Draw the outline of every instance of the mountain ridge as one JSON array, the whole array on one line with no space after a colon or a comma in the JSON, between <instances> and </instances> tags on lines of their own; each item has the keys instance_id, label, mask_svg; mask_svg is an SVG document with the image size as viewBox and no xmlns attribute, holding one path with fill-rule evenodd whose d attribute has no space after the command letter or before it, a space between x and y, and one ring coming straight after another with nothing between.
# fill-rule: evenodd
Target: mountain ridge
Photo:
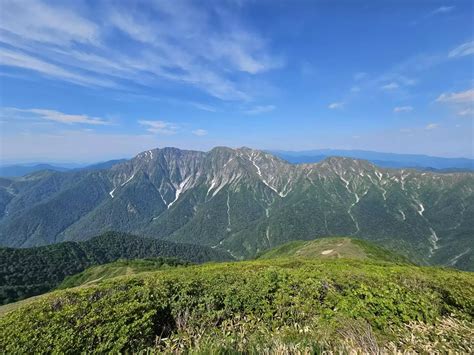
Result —
<instances>
[{"instance_id":1,"label":"mountain ridge","mask_svg":"<svg viewBox=\"0 0 474 355\"><path fill-rule=\"evenodd\" d=\"M291 164L269 153L244 147L236 149L217 147L208 152L167 148L148 150L129 160L100 171L82 171L50 174L33 182L31 177L4 184L3 216L0 221L0 244L14 246L32 246L68 240L82 240L109 230L129 232L160 239L200 244L229 251L237 258L250 257L260 251L292 240L334 235L359 236L385 245L395 250L400 248L415 260L423 263L448 264L471 269L473 260L470 248L474 225L474 173L443 173L422 172L411 169L384 169L363 160L331 157L314 164Z\"/></svg>"}]
</instances>

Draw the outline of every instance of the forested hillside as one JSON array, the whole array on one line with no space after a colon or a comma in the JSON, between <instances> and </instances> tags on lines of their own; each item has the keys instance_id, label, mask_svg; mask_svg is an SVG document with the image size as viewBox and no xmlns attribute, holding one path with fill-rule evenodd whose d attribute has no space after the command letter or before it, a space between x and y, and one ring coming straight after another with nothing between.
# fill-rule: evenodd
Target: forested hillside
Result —
<instances>
[{"instance_id":1,"label":"forested hillside","mask_svg":"<svg viewBox=\"0 0 474 355\"><path fill-rule=\"evenodd\" d=\"M131 259L157 257L172 257L187 261L198 263L210 261L221 261L232 260L231 256L225 252L201 246L154 240L121 233L110 232L84 242L66 242L48 246L22 249L0 248L0 303L4 304L49 291L61 283L66 276L78 273L90 266L104 264L120 259Z\"/></svg>"},{"instance_id":2,"label":"forested hillside","mask_svg":"<svg viewBox=\"0 0 474 355\"><path fill-rule=\"evenodd\" d=\"M450 266L474 271L474 251L472 245L474 234L474 173L447 173L441 174L405 169L384 169L362 160L332 157L315 164L290 164L268 153L247 148L234 149L219 147L207 152L189 151L172 148L156 149L141 153L132 159L102 170L35 174L14 180L2 179L0 189L0 216L0 245L15 247L28 247L67 241L85 240L109 230L127 232L158 239L197 244L231 252L237 258L253 257L260 252L293 240L305 240L334 235L344 235L366 239L407 255L418 263Z\"/></svg>"}]
</instances>

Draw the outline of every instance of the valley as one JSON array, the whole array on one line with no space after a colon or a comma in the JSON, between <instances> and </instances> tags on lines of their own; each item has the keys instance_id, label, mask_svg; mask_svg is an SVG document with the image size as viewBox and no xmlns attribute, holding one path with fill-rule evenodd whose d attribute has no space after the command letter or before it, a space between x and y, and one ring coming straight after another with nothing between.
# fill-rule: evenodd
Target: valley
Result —
<instances>
[{"instance_id":1,"label":"valley","mask_svg":"<svg viewBox=\"0 0 474 355\"><path fill-rule=\"evenodd\" d=\"M190 151L168 148L145 151L134 158L101 170L64 172L43 171L15 179L2 178L0 188L0 244L9 247L30 247L68 241L86 240L107 231L127 232L155 239L200 245L228 252L236 259L249 258L265 250L289 241L339 235L359 237L400 252L421 264L445 265L474 271L472 244L474 225L474 173L437 173L407 169L384 169L363 160L332 157L315 164L291 164L268 153L247 148L234 149L217 147L208 152Z\"/></svg>"}]
</instances>

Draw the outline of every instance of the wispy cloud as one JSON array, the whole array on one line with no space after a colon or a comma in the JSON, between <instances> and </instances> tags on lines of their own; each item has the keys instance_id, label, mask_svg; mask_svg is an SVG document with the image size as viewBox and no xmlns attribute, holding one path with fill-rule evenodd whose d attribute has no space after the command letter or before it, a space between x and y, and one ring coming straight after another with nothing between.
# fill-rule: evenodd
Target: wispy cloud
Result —
<instances>
[{"instance_id":1,"label":"wispy cloud","mask_svg":"<svg viewBox=\"0 0 474 355\"><path fill-rule=\"evenodd\" d=\"M260 106L257 106L252 108L245 111L245 113L251 115L255 115L265 113L267 113L275 110L277 108L273 105L264 105Z\"/></svg>"},{"instance_id":2,"label":"wispy cloud","mask_svg":"<svg viewBox=\"0 0 474 355\"><path fill-rule=\"evenodd\" d=\"M113 87L117 86L114 82L104 78L101 79L75 73L56 65L18 51L5 49L6 48L0 48L0 65L20 68L38 72L43 75L66 81L85 86L90 86Z\"/></svg>"},{"instance_id":3,"label":"wispy cloud","mask_svg":"<svg viewBox=\"0 0 474 355\"><path fill-rule=\"evenodd\" d=\"M455 6L440 6L428 14L428 16L433 16L435 15L448 13L454 10L455 8Z\"/></svg>"},{"instance_id":4,"label":"wispy cloud","mask_svg":"<svg viewBox=\"0 0 474 355\"><path fill-rule=\"evenodd\" d=\"M413 107L411 106L398 106L400 107L396 107L392 110L396 113L406 112L410 112L413 111Z\"/></svg>"},{"instance_id":5,"label":"wispy cloud","mask_svg":"<svg viewBox=\"0 0 474 355\"><path fill-rule=\"evenodd\" d=\"M367 73L365 72L358 72L354 74L354 80L357 81L364 79L367 75Z\"/></svg>"},{"instance_id":6,"label":"wispy cloud","mask_svg":"<svg viewBox=\"0 0 474 355\"><path fill-rule=\"evenodd\" d=\"M401 86L397 83L395 82L391 82L382 86L381 87L382 90L394 90L399 88Z\"/></svg>"},{"instance_id":7,"label":"wispy cloud","mask_svg":"<svg viewBox=\"0 0 474 355\"><path fill-rule=\"evenodd\" d=\"M69 114L54 110L48 109L37 109L39 108L25 109L8 107L2 109L2 116L7 116L11 113L18 113L22 114L21 119L38 119L66 124L70 125L75 124L98 125L108 125L112 124L111 122L102 118L96 117L91 116L83 114Z\"/></svg>"},{"instance_id":8,"label":"wispy cloud","mask_svg":"<svg viewBox=\"0 0 474 355\"><path fill-rule=\"evenodd\" d=\"M178 127L178 126L173 123L164 121L156 120L138 120L139 124L146 127L147 131L151 133L165 135L172 135L176 133L177 133Z\"/></svg>"},{"instance_id":9,"label":"wispy cloud","mask_svg":"<svg viewBox=\"0 0 474 355\"><path fill-rule=\"evenodd\" d=\"M465 56L474 54L474 41L470 41L472 42L467 42L463 44L462 44L455 48L449 53L448 57L452 58Z\"/></svg>"},{"instance_id":10,"label":"wispy cloud","mask_svg":"<svg viewBox=\"0 0 474 355\"><path fill-rule=\"evenodd\" d=\"M336 109L342 109L344 107L345 103L343 102L335 102L330 104L329 103L328 108L333 110Z\"/></svg>"},{"instance_id":11,"label":"wispy cloud","mask_svg":"<svg viewBox=\"0 0 474 355\"><path fill-rule=\"evenodd\" d=\"M467 108L462 110L457 113L458 116L474 116L474 108Z\"/></svg>"},{"instance_id":12,"label":"wispy cloud","mask_svg":"<svg viewBox=\"0 0 474 355\"><path fill-rule=\"evenodd\" d=\"M218 111L217 108L214 107L206 104L203 104L195 102L189 102L190 105L195 107L201 110L211 112L216 112Z\"/></svg>"},{"instance_id":13,"label":"wispy cloud","mask_svg":"<svg viewBox=\"0 0 474 355\"><path fill-rule=\"evenodd\" d=\"M208 134L208 131L203 129L197 129L191 132L193 133L193 134L197 136L204 136Z\"/></svg>"},{"instance_id":14,"label":"wispy cloud","mask_svg":"<svg viewBox=\"0 0 474 355\"><path fill-rule=\"evenodd\" d=\"M433 130L438 128L439 126L439 124L437 123L429 123L429 124L425 126L425 130Z\"/></svg>"},{"instance_id":15,"label":"wispy cloud","mask_svg":"<svg viewBox=\"0 0 474 355\"><path fill-rule=\"evenodd\" d=\"M233 13L238 10L230 3L217 3L214 7L197 5L194 1L154 2L145 7L141 2L132 7L122 2L104 3L100 6L101 16L91 16L87 3L77 2L67 8L61 2L47 3L41 0L21 1L4 0L2 4L2 20L0 24L0 42L10 46L1 48L2 65L34 71L49 78L83 85L117 87L124 81L129 82L122 87L130 88L130 82L137 86L158 87L172 83L197 89L223 100L246 100L250 98L241 81L257 80L259 74L282 66L284 61L269 51L268 44L259 34L243 25ZM118 31L124 36L121 45L124 50L117 50L111 39Z\"/></svg>"},{"instance_id":16,"label":"wispy cloud","mask_svg":"<svg viewBox=\"0 0 474 355\"><path fill-rule=\"evenodd\" d=\"M439 96L436 100L436 102L447 103L459 104L472 103L474 102L474 89L470 89L462 92L452 93L444 93Z\"/></svg>"}]
</instances>

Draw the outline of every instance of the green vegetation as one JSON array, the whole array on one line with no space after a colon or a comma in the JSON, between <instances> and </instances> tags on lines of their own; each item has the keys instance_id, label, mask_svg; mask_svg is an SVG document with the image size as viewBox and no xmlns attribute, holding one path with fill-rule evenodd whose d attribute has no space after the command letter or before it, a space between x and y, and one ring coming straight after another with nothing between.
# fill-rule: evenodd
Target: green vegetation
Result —
<instances>
[{"instance_id":1,"label":"green vegetation","mask_svg":"<svg viewBox=\"0 0 474 355\"><path fill-rule=\"evenodd\" d=\"M59 285L66 276L73 275L84 270L89 266L107 263L120 259L131 259L156 257L177 258L187 261L198 263L209 261L221 261L232 260L232 257L225 252L197 245L181 244L138 237L123 233L109 232L85 242L67 242L41 247L22 249L0 248L0 304L5 304L49 291Z\"/></svg>"},{"instance_id":2,"label":"green vegetation","mask_svg":"<svg viewBox=\"0 0 474 355\"><path fill-rule=\"evenodd\" d=\"M318 239L311 241L295 241L284 244L261 254L256 258L263 259L268 259L286 257L310 258L331 259L339 258L358 259L366 259L390 262L399 263L409 263L408 259L404 257L382 248L362 240L355 239L344 237L335 237L329 238Z\"/></svg>"},{"instance_id":3,"label":"green vegetation","mask_svg":"<svg viewBox=\"0 0 474 355\"><path fill-rule=\"evenodd\" d=\"M363 259L335 258L288 257L228 263L197 265L97 280L79 287L56 291L12 309L0 318L0 349L7 353L23 353L31 351L33 344L36 352L136 352L141 350L171 352L225 353L235 351L255 353L317 352L328 350L371 352L385 351L448 352L473 353L474 273L376 261L373 257ZM295 243L282 249L286 253L292 253L303 244Z\"/></svg>"},{"instance_id":4,"label":"green vegetation","mask_svg":"<svg viewBox=\"0 0 474 355\"><path fill-rule=\"evenodd\" d=\"M172 267L192 265L188 262L183 262L178 259L168 258L157 258L154 259L119 260L111 263L95 266L88 268L81 273L66 277L64 281L56 289L62 289L93 284L108 279L120 276L137 274L143 272L155 271L161 269L166 269Z\"/></svg>"},{"instance_id":5,"label":"green vegetation","mask_svg":"<svg viewBox=\"0 0 474 355\"><path fill-rule=\"evenodd\" d=\"M414 262L425 265L441 265L474 271L474 249L472 245L474 226L474 173L453 173L445 174L409 169L384 169L362 160L333 157L315 164L290 164L268 153L247 148L234 149L218 147L207 152L200 152L166 148L141 153L134 158L100 170L85 170L65 172L40 172L20 178L0 180L0 246L27 247L45 245L71 240L86 240L111 230L147 236L162 240L202 245L228 251L238 259L252 258L260 252L294 240L310 240L327 236L350 235L372 242L409 257Z\"/></svg>"}]
</instances>

